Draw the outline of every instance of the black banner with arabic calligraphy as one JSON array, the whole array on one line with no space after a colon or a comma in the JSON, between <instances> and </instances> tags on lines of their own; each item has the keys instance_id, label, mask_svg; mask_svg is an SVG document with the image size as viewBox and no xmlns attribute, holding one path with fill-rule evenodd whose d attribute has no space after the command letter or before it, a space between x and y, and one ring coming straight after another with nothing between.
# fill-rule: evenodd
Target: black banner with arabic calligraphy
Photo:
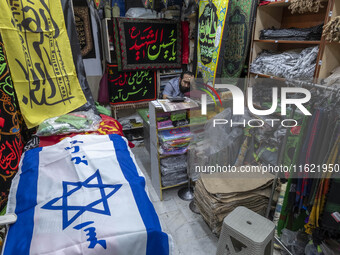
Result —
<instances>
[{"instance_id":1,"label":"black banner with arabic calligraphy","mask_svg":"<svg viewBox=\"0 0 340 255\"><path fill-rule=\"evenodd\" d=\"M116 40L115 44L117 49L118 49L117 54L119 70L154 69L179 68L181 67L181 34L180 23L175 21L159 20L131 19L123 18L119 18L115 20L115 36Z\"/></svg>"},{"instance_id":2,"label":"black banner with arabic calligraphy","mask_svg":"<svg viewBox=\"0 0 340 255\"><path fill-rule=\"evenodd\" d=\"M108 82L110 103L114 105L114 104L118 104L135 103L139 102L155 100L157 96L156 81L156 71L148 70L128 71L126 72L118 71L118 65L107 65L108 75Z\"/></svg>"},{"instance_id":3,"label":"black banner with arabic calligraphy","mask_svg":"<svg viewBox=\"0 0 340 255\"><path fill-rule=\"evenodd\" d=\"M0 36L0 212L6 204L11 183L13 178L17 172L23 147L20 129L20 115L18 111L18 107L12 81L2 40L1 35Z\"/></svg>"}]
</instances>

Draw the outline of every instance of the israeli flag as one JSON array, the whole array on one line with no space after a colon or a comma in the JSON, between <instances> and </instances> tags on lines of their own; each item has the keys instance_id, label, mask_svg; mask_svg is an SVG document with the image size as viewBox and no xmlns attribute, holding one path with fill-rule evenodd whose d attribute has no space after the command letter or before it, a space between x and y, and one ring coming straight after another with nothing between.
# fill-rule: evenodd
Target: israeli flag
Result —
<instances>
[{"instance_id":1,"label":"israeli flag","mask_svg":"<svg viewBox=\"0 0 340 255\"><path fill-rule=\"evenodd\" d=\"M144 177L137 165L133 155L128 147L126 139L117 134L103 136L97 135L79 135L71 138L67 138L55 145L31 150L26 152L22 158L19 171L12 182L8 204L7 213L15 213L18 217L17 222L10 227L3 249L3 255L50 254L82 254L139 255L143 254L154 255L171 254L172 241L170 237L162 231L157 214L147 194Z\"/></svg>"}]
</instances>

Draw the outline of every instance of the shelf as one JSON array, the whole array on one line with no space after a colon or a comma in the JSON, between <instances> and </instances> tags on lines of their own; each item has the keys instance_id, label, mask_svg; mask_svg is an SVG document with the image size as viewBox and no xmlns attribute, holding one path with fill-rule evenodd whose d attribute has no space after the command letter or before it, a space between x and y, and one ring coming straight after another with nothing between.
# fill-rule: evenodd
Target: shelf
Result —
<instances>
[{"instance_id":1,"label":"shelf","mask_svg":"<svg viewBox=\"0 0 340 255\"><path fill-rule=\"evenodd\" d=\"M181 186L188 183L188 181L184 181L186 182L182 182L178 184L170 186L165 187L161 186L162 191L163 190L172 188L176 187Z\"/></svg>"},{"instance_id":2,"label":"shelf","mask_svg":"<svg viewBox=\"0 0 340 255\"><path fill-rule=\"evenodd\" d=\"M175 76L176 74L176 76L181 74L181 72L176 73L172 72L168 73L160 73L160 76L163 76L168 75L166 76L170 75Z\"/></svg>"},{"instance_id":3,"label":"shelf","mask_svg":"<svg viewBox=\"0 0 340 255\"><path fill-rule=\"evenodd\" d=\"M183 128L189 127L196 126L204 125L206 122L202 123L197 123L184 125L182 126L172 127L158 128L158 131L168 130L172 129Z\"/></svg>"},{"instance_id":4,"label":"shelf","mask_svg":"<svg viewBox=\"0 0 340 255\"><path fill-rule=\"evenodd\" d=\"M182 155L188 153L186 152L182 153L180 153L168 155L165 155L159 154L159 158L161 159L170 157Z\"/></svg>"},{"instance_id":5,"label":"shelf","mask_svg":"<svg viewBox=\"0 0 340 255\"><path fill-rule=\"evenodd\" d=\"M254 40L254 42L269 43L286 44L308 44L319 45L320 43L320 41L303 41L287 40Z\"/></svg>"},{"instance_id":6,"label":"shelf","mask_svg":"<svg viewBox=\"0 0 340 255\"><path fill-rule=\"evenodd\" d=\"M288 79L286 78L278 77L271 75L262 74L250 72L250 74L254 76L259 76L256 78L269 78L275 80L284 82L287 81L291 80L290 81L294 80L295 81L300 81L296 78L292 78Z\"/></svg>"},{"instance_id":7,"label":"shelf","mask_svg":"<svg viewBox=\"0 0 340 255\"><path fill-rule=\"evenodd\" d=\"M327 78L336 67L340 66L340 43L333 42L335 43L333 43L326 44L321 60L322 60L320 70L318 77L320 79Z\"/></svg>"},{"instance_id":8,"label":"shelf","mask_svg":"<svg viewBox=\"0 0 340 255\"><path fill-rule=\"evenodd\" d=\"M259 8L268 7L268 6L271 7L285 7L290 5L290 2L287 0L282 0L284 1L279 1L268 3L269 4L259 6Z\"/></svg>"},{"instance_id":9,"label":"shelf","mask_svg":"<svg viewBox=\"0 0 340 255\"><path fill-rule=\"evenodd\" d=\"M259 8L266 7L288 7L290 5L290 1L288 0L282 0L284 1L280 1L272 2L268 4L259 6ZM321 2L326 2L329 0L321 0Z\"/></svg>"},{"instance_id":10,"label":"shelf","mask_svg":"<svg viewBox=\"0 0 340 255\"><path fill-rule=\"evenodd\" d=\"M143 124L142 126L136 127L127 128L123 128L123 131L126 131L138 129L142 129L143 128Z\"/></svg>"},{"instance_id":11,"label":"shelf","mask_svg":"<svg viewBox=\"0 0 340 255\"><path fill-rule=\"evenodd\" d=\"M326 41L326 44L329 45L334 45L332 44L336 45L340 45L340 42L328 41Z\"/></svg>"},{"instance_id":12,"label":"shelf","mask_svg":"<svg viewBox=\"0 0 340 255\"><path fill-rule=\"evenodd\" d=\"M250 72L251 75L257 76L261 78L268 78L281 81L285 81L287 79L283 78L270 75L255 73Z\"/></svg>"}]
</instances>

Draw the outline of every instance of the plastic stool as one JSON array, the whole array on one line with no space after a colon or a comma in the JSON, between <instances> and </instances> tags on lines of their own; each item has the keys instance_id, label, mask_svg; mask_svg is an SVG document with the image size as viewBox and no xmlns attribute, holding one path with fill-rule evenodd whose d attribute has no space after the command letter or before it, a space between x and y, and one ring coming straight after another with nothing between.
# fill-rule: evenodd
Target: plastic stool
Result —
<instances>
[{"instance_id":1,"label":"plastic stool","mask_svg":"<svg viewBox=\"0 0 340 255\"><path fill-rule=\"evenodd\" d=\"M274 223L260 215L242 206L240 206L234 210L224 219L221 233L219 238L216 255L255 255L269 255L273 254L273 244L275 225Z\"/></svg>"}]
</instances>

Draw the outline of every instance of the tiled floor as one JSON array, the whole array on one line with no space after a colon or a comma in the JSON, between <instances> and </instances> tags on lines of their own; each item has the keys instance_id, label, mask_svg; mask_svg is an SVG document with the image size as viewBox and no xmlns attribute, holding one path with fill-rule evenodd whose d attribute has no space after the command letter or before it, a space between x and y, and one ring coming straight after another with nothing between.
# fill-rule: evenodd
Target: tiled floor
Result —
<instances>
[{"instance_id":1,"label":"tiled floor","mask_svg":"<svg viewBox=\"0 0 340 255\"><path fill-rule=\"evenodd\" d=\"M218 238L212 234L208 226L204 221L201 215L193 213L189 208L189 202L179 198L177 193L180 188L175 188L163 191L163 201L160 201L151 183L150 176L151 166L149 154L143 145L139 147L135 147L132 151L134 154L138 165L145 175L147 185L152 202L160 219L163 231L171 235L174 243L174 255L215 255L216 253ZM277 251L274 251L274 254L281 254Z\"/></svg>"},{"instance_id":2,"label":"tiled floor","mask_svg":"<svg viewBox=\"0 0 340 255\"><path fill-rule=\"evenodd\" d=\"M135 147L132 151L134 154L138 165L141 169L146 177L146 181L150 196L161 222L162 227L164 231L172 236L174 244L174 255L212 255L216 253L218 238L212 234L209 228L201 216L201 215L193 213L189 208L189 202L183 200L178 197L177 193L180 188L175 188L163 191L163 200L161 202L151 184L150 175L150 170L151 168L149 155L145 147L141 146L142 147Z\"/></svg>"}]
</instances>

